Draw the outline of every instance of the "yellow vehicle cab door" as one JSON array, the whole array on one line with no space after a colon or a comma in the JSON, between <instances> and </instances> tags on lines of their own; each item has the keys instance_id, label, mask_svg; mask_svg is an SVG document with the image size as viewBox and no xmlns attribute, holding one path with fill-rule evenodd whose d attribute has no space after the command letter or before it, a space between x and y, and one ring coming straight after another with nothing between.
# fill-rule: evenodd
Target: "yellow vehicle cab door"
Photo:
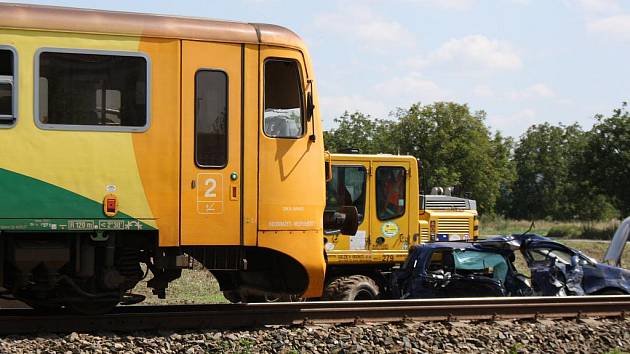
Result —
<instances>
[{"instance_id":1,"label":"yellow vehicle cab door","mask_svg":"<svg viewBox=\"0 0 630 354\"><path fill-rule=\"evenodd\" d=\"M333 162L332 173L332 179L327 183L326 200L326 210L335 211L339 210L344 206L356 206L359 218L359 224L358 229L355 235L347 235L339 234L325 235L326 242L325 247L329 257L329 260L335 257L336 252L344 252L342 253L365 251L369 251L370 220L371 206L369 202L372 199L369 188L368 178L370 167L369 161L336 161Z\"/></svg>"},{"instance_id":2,"label":"yellow vehicle cab door","mask_svg":"<svg viewBox=\"0 0 630 354\"><path fill-rule=\"evenodd\" d=\"M324 175L323 142L316 139L314 133L315 120L308 120L306 114L306 96L309 86L308 82L309 78L302 53L296 50L261 45L260 54L260 70L261 74L260 91L261 122L259 140L259 192L258 199L259 221L258 225L262 235L273 235L273 232L294 231L311 233L318 232L321 238L323 206L325 197L323 185Z\"/></svg>"},{"instance_id":3,"label":"yellow vehicle cab door","mask_svg":"<svg viewBox=\"0 0 630 354\"><path fill-rule=\"evenodd\" d=\"M182 41L182 60L181 75L182 79L181 124L181 226L180 241L182 245L239 245L241 237L240 233L241 217L241 143L242 49L241 45L235 44Z\"/></svg>"},{"instance_id":4,"label":"yellow vehicle cab door","mask_svg":"<svg viewBox=\"0 0 630 354\"><path fill-rule=\"evenodd\" d=\"M375 216L371 218L370 249L375 253L382 251L407 249L409 245L409 217L417 218L417 214L412 213L408 202L410 195L410 167L408 162L382 162L374 161L371 169L372 177L372 190L373 212ZM384 259L384 261L393 261L393 259Z\"/></svg>"}]
</instances>

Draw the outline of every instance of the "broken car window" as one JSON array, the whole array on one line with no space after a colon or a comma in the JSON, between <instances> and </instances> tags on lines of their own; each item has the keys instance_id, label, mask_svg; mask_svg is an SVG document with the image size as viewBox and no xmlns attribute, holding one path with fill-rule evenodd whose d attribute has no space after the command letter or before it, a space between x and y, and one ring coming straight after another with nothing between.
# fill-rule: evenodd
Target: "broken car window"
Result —
<instances>
[{"instance_id":1,"label":"broken car window","mask_svg":"<svg viewBox=\"0 0 630 354\"><path fill-rule=\"evenodd\" d=\"M462 270L465 271L474 271L481 273L501 282L505 282L506 277L508 270L508 265L504 257L498 254L486 252L482 252L463 250L455 250L453 254L454 258L456 271Z\"/></svg>"},{"instance_id":2,"label":"broken car window","mask_svg":"<svg viewBox=\"0 0 630 354\"><path fill-rule=\"evenodd\" d=\"M534 261L543 261L548 259L555 258L559 262L567 265L571 265L571 258L573 255L563 251L550 249L551 248L541 248L539 249L530 250L530 255Z\"/></svg>"}]
</instances>

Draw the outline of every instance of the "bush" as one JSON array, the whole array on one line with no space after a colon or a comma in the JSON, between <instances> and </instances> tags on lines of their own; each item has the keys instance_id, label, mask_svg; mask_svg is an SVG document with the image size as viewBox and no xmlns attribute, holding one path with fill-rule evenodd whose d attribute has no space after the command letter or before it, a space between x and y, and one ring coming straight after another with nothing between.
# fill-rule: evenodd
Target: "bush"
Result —
<instances>
[{"instance_id":1,"label":"bush","mask_svg":"<svg viewBox=\"0 0 630 354\"><path fill-rule=\"evenodd\" d=\"M548 231L546 235L547 237L560 238L579 238L582 234L582 229L579 225L575 224L563 224L561 225L552 226Z\"/></svg>"},{"instance_id":2,"label":"bush","mask_svg":"<svg viewBox=\"0 0 630 354\"><path fill-rule=\"evenodd\" d=\"M613 223L611 224L605 225L602 227L598 227L591 225L584 225L582 229L582 234L580 238L588 239L607 240L611 240L615 232L619 225L619 223Z\"/></svg>"}]
</instances>

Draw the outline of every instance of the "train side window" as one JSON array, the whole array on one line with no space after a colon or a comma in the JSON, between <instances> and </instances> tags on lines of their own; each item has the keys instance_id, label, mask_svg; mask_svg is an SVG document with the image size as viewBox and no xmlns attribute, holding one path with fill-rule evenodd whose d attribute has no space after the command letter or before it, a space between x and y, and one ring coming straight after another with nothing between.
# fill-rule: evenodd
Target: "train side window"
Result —
<instances>
[{"instance_id":1,"label":"train side window","mask_svg":"<svg viewBox=\"0 0 630 354\"><path fill-rule=\"evenodd\" d=\"M94 51L82 51L46 49L39 51L37 68L36 90L38 96L36 111L36 121L39 126L45 129L72 130L145 131L149 125L149 59L137 53Z\"/></svg>"},{"instance_id":2,"label":"train side window","mask_svg":"<svg viewBox=\"0 0 630 354\"><path fill-rule=\"evenodd\" d=\"M276 59L270 59L265 62L264 101L264 132L267 136L275 138L297 138L303 135L304 131L303 122L303 86L300 77L300 69L297 61Z\"/></svg>"},{"instance_id":3,"label":"train side window","mask_svg":"<svg viewBox=\"0 0 630 354\"><path fill-rule=\"evenodd\" d=\"M13 126L17 118L17 99L16 88L17 82L16 78L17 74L16 65L17 67L16 56L14 51L5 47L0 46L0 127L8 127Z\"/></svg>"},{"instance_id":4,"label":"train side window","mask_svg":"<svg viewBox=\"0 0 630 354\"><path fill-rule=\"evenodd\" d=\"M405 214L406 172L403 167L387 166L381 166L376 169L376 193L377 215L379 220L390 220L401 216Z\"/></svg>"},{"instance_id":5,"label":"train side window","mask_svg":"<svg viewBox=\"0 0 630 354\"><path fill-rule=\"evenodd\" d=\"M228 140L227 136L228 116L228 103L227 99L228 85L228 78L225 72L212 70L201 70L196 73L195 82L195 161L199 167L223 167L227 164L228 154Z\"/></svg>"}]
</instances>

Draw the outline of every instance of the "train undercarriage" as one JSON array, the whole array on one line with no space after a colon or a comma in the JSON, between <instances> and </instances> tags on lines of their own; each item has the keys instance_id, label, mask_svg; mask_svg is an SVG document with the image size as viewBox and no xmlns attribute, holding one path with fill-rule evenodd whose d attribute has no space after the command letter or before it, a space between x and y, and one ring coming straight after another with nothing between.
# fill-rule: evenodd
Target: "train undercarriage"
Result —
<instances>
[{"instance_id":1,"label":"train undercarriage","mask_svg":"<svg viewBox=\"0 0 630 354\"><path fill-rule=\"evenodd\" d=\"M247 294L271 294L279 298L299 296L308 285L308 277L303 267L290 257L269 249L233 246L159 248L156 232L139 232L114 231L91 233L0 233L0 281L2 298L22 301L34 308L47 312L65 309L78 313L88 314L107 313L119 304L135 304L144 300L145 296L130 292L142 279L148 279L147 286L160 298L166 298L166 290L170 282L180 277L182 269L189 268L192 257L211 271L226 294L243 297Z\"/></svg>"}]
</instances>

